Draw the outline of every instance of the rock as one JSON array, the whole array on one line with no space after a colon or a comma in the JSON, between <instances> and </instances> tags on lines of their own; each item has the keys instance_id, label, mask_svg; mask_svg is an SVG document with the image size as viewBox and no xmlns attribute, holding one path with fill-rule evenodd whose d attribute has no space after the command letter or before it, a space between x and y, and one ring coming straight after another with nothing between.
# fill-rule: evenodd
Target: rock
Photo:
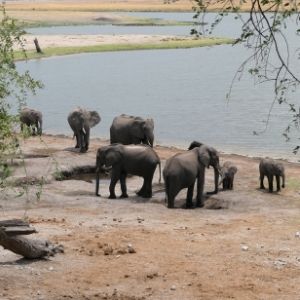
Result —
<instances>
[{"instance_id":1,"label":"rock","mask_svg":"<svg viewBox=\"0 0 300 300\"><path fill-rule=\"evenodd\" d=\"M113 253L113 249L110 245L106 245L103 249L104 255L112 255Z\"/></svg>"},{"instance_id":2,"label":"rock","mask_svg":"<svg viewBox=\"0 0 300 300\"><path fill-rule=\"evenodd\" d=\"M176 286L174 285L172 285L170 289L170 290L174 290L172 291L176 290Z\"/></svg>"},{"instance_id":3,"label":"rock","mask_svg":"<svg viewBox=\"0 0 300 300\"><path fill-rule=\"evenodd\" d=\"M127 247L128 253L136 253L136 251L133 247L132 244L128 244Z\"/></svg>"},{"instance_id":4,"label":"rock","mask_svg":"<svg viewBox=\"0 0 300 300\"><path fill-rule=\"evenodd\" d=\"M127 253L127 249L124 247L122 247L116 250L117 255L118 254L121 254L122 255Z\"/></svg>"},{"instance_id":5,"label":"rock","mask_svg":"<svg viewBox=\"0 0 300 300\"><path fill-rule=\"evenodd\" d=\"M242 245L241 248L242 251L248 251L249 247L245 245Z\"/></svg>"},{"instance_id":6,"label":"rock","mask_svg":"<svg viewBox=\"0 0 300 300\"><path fill-rule=\"evenodd\" d=\"M295 237L300 238L300 231L298 231L295 233Z\"/></svg>"}]
</instances>

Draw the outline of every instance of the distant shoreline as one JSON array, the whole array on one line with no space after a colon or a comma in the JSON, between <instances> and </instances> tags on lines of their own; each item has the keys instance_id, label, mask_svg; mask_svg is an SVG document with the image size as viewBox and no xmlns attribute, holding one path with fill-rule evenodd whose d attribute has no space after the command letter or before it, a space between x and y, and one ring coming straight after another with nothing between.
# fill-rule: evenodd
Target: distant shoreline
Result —
<instances>
[{"instance_id":1,"label":"distant shoreline","mask_svg":"<svg viewBox=\"0 0 300 300\"><path fill-rule=\"evenodd\" d=\"M196 39L192 37L165 36L159 35L47 35L38 36L36 35L27 35L24 47L27 52L27 57L25 57L23 52L15 48L15 59L17 60L36 59L54 56L59 56L86 53L117 51L142 50L173 49L194 48L198 47L211 46L225 44L232 44L234 40L227 38L200 38ZM33 40L36 37L43 52L42 54L36 53Z\"/></svg>"},{"instance_id":2,"label":"distant shoreline","mask_svg":"<svg viewBox=\"0 0 300 300\"><path fill-rule=\"evenodd\" d=\"M230 160L231 157L237 157L245 159L255 160L257 161L264 157L271 157L277 160L296 165L300 165L300 158L296 155L294 155L295 159L293 160L291 159L293 154L291 148L291 155L288 157L283 157L277 153L269 153L265 155L261 153L254 154L250 154L239 152L236 148L235 151L224 149L220 146L214 145L210 145L216 148L223 157ZM179 142L173 142L169 141L165 142L159 141L158 143L154 142L154 148L161 149L167 151L172 151L172 152L176 151L181 152L188 149L189 143ZM59 138L66 139L72 139L72 135L65 134L61 134L55 132L51 133L46 133L42 135L49 137ZM104 142L109 144L109 137L96 137L92 135L91 138L91 143L98 140L102 143Z\"/></svg>"}]
</instances>

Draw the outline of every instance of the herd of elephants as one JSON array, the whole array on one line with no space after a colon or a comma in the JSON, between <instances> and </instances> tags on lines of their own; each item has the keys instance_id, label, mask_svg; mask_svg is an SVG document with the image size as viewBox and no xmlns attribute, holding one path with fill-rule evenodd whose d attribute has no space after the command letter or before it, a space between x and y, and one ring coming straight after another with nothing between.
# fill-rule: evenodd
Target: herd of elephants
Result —
<instances>
[{"instance_id":1,"label":"herd of elephants","mask_svg":"<svg viewBox=\"0 0 300 300\"><path fill-rule=\"evenodd\" d=\"M123 114L115 117L110 128L110 145L101 147L97 150L96 165L96 195L100 197L99 190L100 172L111 170L111 179L109 189L111 199L116 198L115 189L116 184L120 179L121 193L120 198L128 198L126 183L126 178L128 174L139 176L143 178L143 184L137 195L146 198L152 197L152 182L155 170L158 164L161 181L161 166L160 159L153 148L154 138L154 124L153 120ZM195 183L197 184L196 207L202 207L204 203L203 196L205 173L205 169L212 165L214 172L214 191L207 194L218 194L218 188L221 183L224 189L233 189L233 183L237 168L233 163L227 161L221 166L219 162L219 154L215 148L193 140L187 151L175 155L167 160L163 170L163 176L165 187L165 191L168 208L173 208L175 198L182 189L187 188L186 208L193 208L193 194ZM90 129L102 121L97 111L91 111L78 107L68 115L68 123L73 131L76 142L75 148L78 148L80 152L85 152L89 149ZM269 158L265 158L260 161L259 167L260 177L260 188L264 190L264 176L268 178L269 192L273 192L273 179L276 178L276 188L279 192L281 187L285 187L285 173L283 164ZM29 108L23 108L20 113L21 130L27 125L33 134L42 134L42 112Z\"/></svg>"}]
</instances>

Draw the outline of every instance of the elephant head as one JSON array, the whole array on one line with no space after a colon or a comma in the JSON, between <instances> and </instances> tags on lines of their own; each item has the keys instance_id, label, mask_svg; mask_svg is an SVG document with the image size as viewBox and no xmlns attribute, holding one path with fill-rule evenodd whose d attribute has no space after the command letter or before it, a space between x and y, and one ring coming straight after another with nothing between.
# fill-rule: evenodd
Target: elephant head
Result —
<instances>
[{"instance_id":1,"label":"elephant head","mask_svg":"<svg viewBox=\"0 0 300 300\"><path fill-rule=\"evenodd\" d=\"M198 156L199 162L208 168L211 166L214 168L214 178L215 190L212 192L207 193L209 194L213 194L218 193L218 181L220 173L219 156L217 150L212 147L205 145L201 145L198 149Z\"/></svg>"},{"instance_id":2,"label":"elephant head","mask_svg":"<svg viewBox=\"0 0 300 300\"><path fill-rule=\"evenodd\" d=\"M100 174L101 170L110 168L111 167L116 164L120 161L122 157L122 153L121 149L116 145L118 144L112 144L114 145L105 146L98 149L96 159L96 196L100 196L99 192Z\"/></svg>"},{"instance_id":3,"label":"elephant head","mask_svg":"<svg viewBox=\"0 0 300 300\"><path fill-rule=\"evenodd\" d=\"M147 119L145 120L141 118L136 118L133 123L131 129L131 133L136 139L141 140L143 144L146 144L152 147L153 147L154 137L154 132L153 134L154 128L154 124L153 119Z\"/></svg>"},{"instance_id":4,"label":"elephant head","mask_svg":"<svg viewBox=\"0 0 300 300\"><path fill-rule=\"evenodd\" d=\"M42 133L42 123L43 123L42 119L42 114L40 111L33 109L32 109L25 107L20 112L20 118L21 126L21 130L23 130L23 128L24 124L32 129L32 134L34 135L36 134L35 129L37 132L37 134L41 135Z\"/></svg>"}]
</instances>

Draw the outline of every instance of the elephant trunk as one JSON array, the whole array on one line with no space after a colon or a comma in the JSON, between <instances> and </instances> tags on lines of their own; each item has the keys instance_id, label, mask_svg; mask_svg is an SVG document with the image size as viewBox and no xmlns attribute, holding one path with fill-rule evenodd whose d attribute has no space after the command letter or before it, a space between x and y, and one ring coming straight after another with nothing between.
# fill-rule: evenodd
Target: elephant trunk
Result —
<instances>
[{"instance_id":1,"label":"elephant trunk","mask_svg":"<svg viewBox=\"0 0 300 300\"><path fill-rule=\"evenodd\" d=\"M146 143L151 147L153 147L154 138L154 134L152 133L148 133L150 134L146 135Z\"/></svg>"},{"instance_id":2,"label":"elephant trunk","mask_svg":"<svg viewBox=\"0 0 300 300\"><path fill-rule=\"evenodd\" d=\"M42 121L40 118L39 123L39 128L37 129L37 133L40 135L42 135Z\"/></svg>"},{"instance_id":3,"label":"elephant trunk","mask_svg":"<svg viewBox=\"0 0 300 300\"><path fill-rule=\"evenodd\" d=\"M100 196L99 191L100 176L100 172L97 167L96 174L96 188L95 192L96 196Z\"/></svg>"},{"instance_id":4,"label":"elephant trunk","mask_svg":"<svg viewBox=\"0 0 300 300\"><path fill-rule=\"evenodd\" d=\"M159 168L159 183L161 183L161 162L160 161L158 162Z\"/></svg>"},{"instance_id":5,"label":"elephant trunk","mask_svg":"<svg viewBox=\"0 0 300 300\"><path fill-rule=\"evenodd\" d=\"M219 177L221 173L220 172L220 168L218 167L214 167L214 178L215 188L214 193L218 193L219 181Z\"/></svg>"},{"instance_id":6,"label":"elephant trunk","mask_svg":"<svg viewBox=\"0 0 300 300\"><path fill-rule=\"evenodd\" d=\"M96 167L96 188L95 192L96 196L100 196L99 192L100 178L100 173L101 167L100 160L97 154Z\"/></svg>"}]
</instances>

